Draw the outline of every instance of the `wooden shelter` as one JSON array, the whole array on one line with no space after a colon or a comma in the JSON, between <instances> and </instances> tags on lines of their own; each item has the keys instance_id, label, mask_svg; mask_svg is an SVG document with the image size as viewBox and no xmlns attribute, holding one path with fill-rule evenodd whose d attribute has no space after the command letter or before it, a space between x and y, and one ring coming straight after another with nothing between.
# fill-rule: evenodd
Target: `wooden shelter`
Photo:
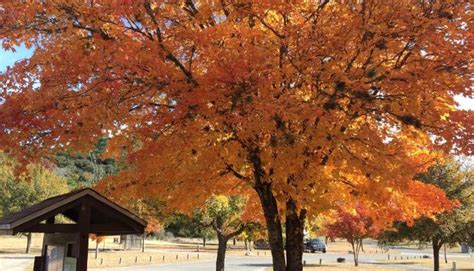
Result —
<instances>
[{"instance_id":1,"label":"wooden shelter","mask_svg":"<svg viewBox=\"0 0 474 271\"><path fill-rule=\"evenodd\" d=\"M0 234L13 235L19 233L45 233L42 256L35 259L35 270L51 271L49 269L87 271L88 246L89 234L105 235L143 234L147 223L135 215L104 197L90 188L86 188L50 198L23 210L0 219ZM54 253L60 252L63 256L62 263L48 269L48 254L51 249L58 249ZM62 223L54 218L58 215L63 215L70 223ZM65 260L69 261L66 266Z\"/></svg>"}]
</instances>

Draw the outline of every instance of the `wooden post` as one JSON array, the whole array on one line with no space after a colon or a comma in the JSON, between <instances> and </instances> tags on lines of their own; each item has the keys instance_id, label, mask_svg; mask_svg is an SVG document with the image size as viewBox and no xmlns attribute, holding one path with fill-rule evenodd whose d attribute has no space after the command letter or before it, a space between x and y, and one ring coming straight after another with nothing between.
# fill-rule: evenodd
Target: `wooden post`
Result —
<instances>
[{"instance_id":1,"label":"wooden post","mask_svg":"<svg viewBox=\"0 0 474 271\"><path fill-rule=\"evenodd\" d=\"M91 215L89 203L83 201L80 207L79 216L79 249L79 256L77 260L77 271L87 271L88 253L88 245L90 226L90 219Z\"/></svg>"},{"instance_id":2,"label":"wooden post","mask_svg":"<svg viewBox=\"0 0 474 271\"><path fill-rule=\"evenodd\" d=\"M27 240L27 244L25 253L28 254L31 252L31 247L32 237L32 233L30 232L28 233L26 233Z\"/></svg>"}]
</instances>

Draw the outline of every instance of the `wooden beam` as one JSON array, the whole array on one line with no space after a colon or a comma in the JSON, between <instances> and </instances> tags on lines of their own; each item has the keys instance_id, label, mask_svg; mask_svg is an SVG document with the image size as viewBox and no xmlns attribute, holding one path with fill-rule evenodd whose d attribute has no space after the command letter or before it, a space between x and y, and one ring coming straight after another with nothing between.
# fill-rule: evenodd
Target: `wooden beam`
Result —
<instances>
[{"instance_id":1,"label":"wooden beam","mask_svg":"<svg viewBox=\"0 0 474 271\"><path fill-rule=\"evenodd\" d=\"M111 232L97 232L93 234L97 234L99 236L109 236L126 235L136 235L136 231L132 230L133 231L128 230L130 231Z\"/></svg>"},{"instance_id":2,"label":"wooden beam","mask_svg":"<svg viewBox=\"0 0 474 271\"><path fill-rule=\"evenodd\" d=\"M43 233L79 233L79 228L78 224L37 224L28 228L24 229L24 232ZM133 228L122 225L114 224L90 224L89 233L93 233L110 234L110 233L121 234L129 233L130 234L136 234L136 232Z\"/></svg>"},{"instance_id":3,"label":"wooden beam","mask_svg":"<svg viewBox=\"0 0 474 271\"><path fill-rule=\"evenodd\" d=\"M79 256L77 260L77 271L87 271L88 253L88 244L90 229L91 211L90 206L87 201L83 199L80 207L79 216L79 224L78 222L79 230Z\"/></svg>"},{"instance_id":4,"label":"wooden beam","mask_svg":"<svg viewBox=\"0 0 474 271\"><path fill-rule=\"evenodd\" d=\"M133 228L122 225L116 224L91 224L90 229L90 233L96 233L101 232L99 233L118 232L116 233L125 232L131 232L136 233L136 232Z\"/></svg>"},{"instance_id":5,"label":"wooden beam","mask_svg":"<svg viewBox=\"0 0 474 271\"><path fill-rule=\"evenodd\" d=\"M91 224L90 233L92 233L105 236L106 235L114 235L133 234L137 234L137 231L134 229L125 225L117 224Z\"/></svg>"},{"instance_id":6,"label":"wooden beam","mask_svg":"<svg viewBox=\"0 0 474 271\"><path fill-rule=\"evenodd\" d=\"M14 233L17 234L15 233L27 232L25 229L38 224L45 220L47 220L65 211L74 208L78 208L79 203L81 202L75 201L74 201L51 211L36 218L26 222L25 223L14 228Z\"/></svg>"},{"instance_id":7,"label":"wooden beam","mask_svg":"<svg viewBox=\"0 0 474 271\"><path fill-rule=\"evenodd\" d=\"M24 232L43 233L75 233L79 232L79 229L77 224L38 224L24 230Z\"/></svg>"}]
</instances>

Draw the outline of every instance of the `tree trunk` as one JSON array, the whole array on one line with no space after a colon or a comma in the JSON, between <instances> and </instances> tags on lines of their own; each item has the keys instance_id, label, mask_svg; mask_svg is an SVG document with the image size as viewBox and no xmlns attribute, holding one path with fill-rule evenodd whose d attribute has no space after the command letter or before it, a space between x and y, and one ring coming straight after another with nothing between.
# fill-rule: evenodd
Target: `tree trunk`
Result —
<instances>
[{"instance_id":1,"label":"tree trunk","mask_svg":"<svg viewBox=\"0 0 474 271\"><path fill-rule=\"evenodd\" d=\"M146 235L144 232L142 235L142 246L141 250L143 254L145 251L145 243Z\"/></svg>"},{"instance_id":2,"label":"tree trunk","mask_svg":"<svg viewBox=\"0 0 474 271\"><path fill-rule=\"evenodd\" d=\"M358 266L359 262L358 259L361 246L362 242L362 239L356 239L352 240L348 240L351 245L353 251L354 263L355 266Z\"/></svg>"},{"instance_id":3,"label":"tree trunk","mask_svg":"<svg viewBox=\"0 0 474 271\"><path fill-rule=\"evenodd\" d=\"M291 199L286 203L287 214L286 215L286 256L287 264L286 271L303 271L303 266L302 262L303 258L303 252L304 246L303 242L304 234L304 223L306 215L306 210L302 210L298 213L295 201Z\"/></svg>"},{"instance_id":4,"label":"tree trunk","mask_svg":"<svg viewBox=\"0 0 474 271\"><path fill-rule=\"evenodd\" d=\"M255 182L254 188L258 195L262 206L267 227L269 245L271 249L273 266L273 271L286 271L285 256L283 245L283 241L281 219L279 215L278 206L271 187L271 183L265 182L262 178L265 174L261 164L261 161L259 155L259 149L257 148L250 153L250 159L253 165L253 171Z\"/></svg>"},{"instance_id":5,"label":"tree trunk","mask_svg":"<svg viewBox=\"0 0 474 271\"><path fill-rule=\"evenodd\" d=\"M448 262L447 255L447 251L446 244L444 244L444 258L446 265Z\"/></svg>"},{"instance_id":6,"label":"tree trunk","mask_svg":"<svg viewBox=\"0 0 474 271\"><path fill-rule=\"evenodd\" d=\"M352 249L354 261L355 266L357 266L357 261L356 257L355 248L354 242L350 242Z\"/></svg>"},{"instance_id":7,"label":"tree trunk","mask_svg":"<svg viewBox=\"0 0 474 271\"><path fill-rule=\"evenodd\" d=\"M271 190L271 185L267 183L258 183L255 187L260 199L264 214L267 226L268 238L269 244L271 249L273 266L273 271L286 271L285 257L283 245L282 229L281 220L280 216L279 216L277 203L275 199Z\"/></svg>"},{"instance_id":8,"label":"tree trunk","mask_svg":"<svg viewBox=\"0 0 474 271\"><path fill-rule=\"evenodd\" d=\"M223 236L218 236L218 250L216 264L216 271L224 271L225 265L225 259L227 244L228 239Z\"/></svg>"},{"instance_id":9,"label":"tree trunk","mask_svg":"<svg viewBox=\"0 0 474 271\"><path fill-rule=\"evenodd\" d=\"M433 251L433 255L434 271L438 271L440 270L439 265L439 253L442 246L442 244L439 240L433 239L432 242Z\"/></svg>"},{"instance_id":10,"label":"tree trunk","mask_svg":"<svg viewBox=\"0 0 474 271\"><path fill-rule=\"evenodd\" d=\"M32 233L27 233L26 235L27 239L27 243L25 253L28 254L31 252L31 247L32 237Z\"/></svg>"},{"instance_id":11,"label":"tree trunk","mask_svg":"<svg viewBox=\"0 0 474 271\"><path fill-rule=\"evenodd\" d=\"M245 249L247 251L249 251L249 246L248 239L246 238L244 239Z\"/></svg>"},{"instance_id":12,"label":"tree trunk","mask_svg":"<svg viewBox=\"0 0 474 271\"><path fill-rule=\"evenodd\" d=\"M98 257L99 247L99 243L98 239L96 239L96 243L95 254L95 259L99 258ZM97 236L96 238L98 238Z\"/></svg>"},{"instance_id":13,"label":"tree trunk","mask_svg":"<svg viewBox=\"0 0 474 271\"><path fill-rule=\"evenodd\" d=\"M228 229L225 228L225 218L219 217L219 216L213 219L212 226L216 232L218 239L218 250L216 264L216 271L224 271L225 263L225 256L227 245L228 240L237 236L243 232L245 228L245 224L240 224L238 228L234 231L229 233L225 233Z\"/></svg>"},{"instance_id":14,"label":"tree trunk","mask_svg":"<svg viewBox=\"0 0 474 271\"><path fill-rule=\"evenodd\" d=\"M236 246L236 238L233 238L233 246Z\"/></svg>"},{"instance_id":15,"label":"tree trunk","mask_svg":"<svg viewBox=\"0 0 474 271\"><path fill-rule=\"evenodd\" d=\"M206 245L206 237L203 237L203 246L205 249Z\"/></svg>"}]
</instances>

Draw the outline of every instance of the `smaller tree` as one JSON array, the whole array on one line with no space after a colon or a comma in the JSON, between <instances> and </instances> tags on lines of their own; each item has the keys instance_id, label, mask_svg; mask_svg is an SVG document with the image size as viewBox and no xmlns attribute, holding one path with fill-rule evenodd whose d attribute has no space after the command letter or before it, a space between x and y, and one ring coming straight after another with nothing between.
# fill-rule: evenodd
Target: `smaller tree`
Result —
<instances>
[{"instance_id":1,"label":"smaller tree","mask_svg":"<svg viewBox=\"0 0 474 271\"><path fill-rule=\"evenodd\" d=\"M19 176L15 175L16 164L14 160L0 152L0 188L2 192L0 199L0 216L4 216L13 213L17 212L34 204L53 196L67 192L68 188L66 180L40 164L31 164L27 166L25 171ZM30 253L31 243L31 233L26 233L27 239L26 253Z\"/></svg>"},{"instance_id":2,"label":"smaller tree","mask_svg":"<svg viewBox=\"0 0 474 271\"><path fill-rule=\"evenodd\" d=\"M150 235L156 233L160 231L162 227L160 223L157 218L152 216L148 216L146 219L148 223L146 228L145 229L145 233L141 236L143 237L142 242L142 246L141 251L144 252L145 252L145 240L147 235Z\"/></svg>"},{"instance_id":3,"label":"smaller tree","mask_svg":"<svg viewBox=\"0 0 474 271\"><path fill-rule=\"evenodd\" d=\"M95 252L95 259L99 258L98 257L99 248L99 244L105 241L105 236L98 235L94 234L90 234L89 238L93 241L95 241L96 245Z\"/></svg>"},{"instance_id":4,"label":"smaller tree","mask_svg":"<svg viewBox=\"0 0 474 271\"><path fill-rule=\"evenodd\" d=\"M245 222L240 218L244 210L246 202L245 198L238 196L226 196L220 195L218 196L213 196L207 200L205 207L202 211L204 223L208 223L213 228L217 235L218 243L218 253L216 263L216 271L224 271L226 249L228 240L241 234L245 230L246 226Z\"/></svg>"},{"instance_id":5,"label":"smaller tree","mask_svg":"<svg viewBox=\"0 0 474 271\"><path fill-rule=\"evenodd\" d=\"M432 245L433 253L433 265L435 271L439 271L439 256L440 250L445 244L450 245L457 243L467 243L474 246L474 175L472 170L463 170L461 164L454 162L450 162L443 165L437 165L433 166L425 173L418 175L417 178L425 183L434 185L444 190L446 194L450 199L458 201L458 206L452 210L437 214L436 216L425 216L418 219L412 224L401 222L396 222L394 230L384 232L380 237L379 242L384 243L391 243L403 240L414 240L424 243L428 243Z\"/></svg>"},{"instance_id":6,"label":"smaller tree","mask_svg":"<svg viewBox=\"0 0 474 271\"><path fill-rule=\"evenodd\" d=\"M203 215L201 210L194 210L191 215L187 215L182 213L173 213L167 216L166 223L166 231L171 233L175 236L181 236L195 238L201 238L203 247L206 247L208 239L216 237L216 235L210 225L203 223Z\"/></svg>"},{"instance_id":7,"label":"smaller tree","mask_svg":"<svg viewBox=\"0 0 474 271\"><path fill-rule=\"evenodd\" d=\"M325 225L325 227L327 236L331 238L343 238L348 241L351 245L353 253L355 266L358 266L359 262L358 257L363 244L363 239L376 235L378 231L375 226L372 219L369 215L368 210L362 205L358 205L355 209L353 213L341 210L337 211L335 222Z\"/></svg>"}]
</instances>

